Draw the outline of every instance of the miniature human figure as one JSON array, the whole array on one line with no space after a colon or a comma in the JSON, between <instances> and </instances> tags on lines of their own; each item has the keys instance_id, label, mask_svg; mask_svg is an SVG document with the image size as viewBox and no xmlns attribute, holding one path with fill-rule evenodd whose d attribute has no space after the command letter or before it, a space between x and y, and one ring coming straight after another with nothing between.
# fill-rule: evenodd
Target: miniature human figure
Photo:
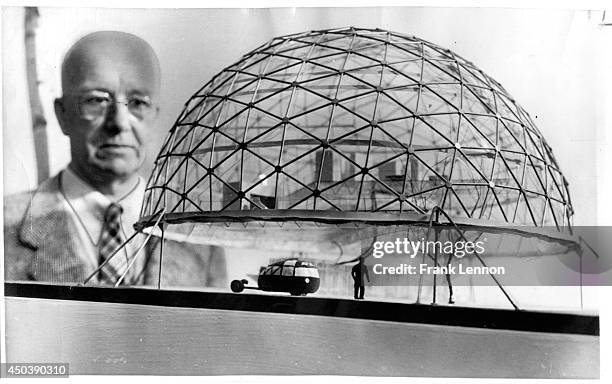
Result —
<instances>
[{"instance_id":1,"label":"miniature human figure","mask_svg":"<svg viewBox=\"0 0 612 384\"><path fill-rule=\"evenodd\" d=\"M351 275L354 281L354 299L364 299L364 293L365 289L364 280L364 274L369 283L370 281L369 276L367 268L364 263L364 257L360 255L359 261L353 266L351 271Z\"/></svg>"},{"instance_id":2,"label":"miniature human figure","mask_svg":"<svg viewBox=\"0 0 612 384\"><path fill-rule=\"evenodd\" d=\"M149 44L135 35L110 30L88 34L74 44L65 56L61 70L62 96L55 100L55 112L63 133L69 138L71 159L69 165L53 177L43 182L36 190L7 197L4 202L5 280L31 280L65 283L81 283L99 267L94 283L111 285L122 278L125 284L156 284L158 278L159 238L152 237L141 255L127 268L145 236L140 234L112 258L111 254L134 233L133 225L138 219L146 184L138 173L145 161L147 145L153 136L151 130L159 112L160 66L157 56ZM164 257L162 284L167 285L225 285L226 273L223 249L215 246L194 246L166 240L163 253L174 257Z\"/></svg>"}]
</instances>

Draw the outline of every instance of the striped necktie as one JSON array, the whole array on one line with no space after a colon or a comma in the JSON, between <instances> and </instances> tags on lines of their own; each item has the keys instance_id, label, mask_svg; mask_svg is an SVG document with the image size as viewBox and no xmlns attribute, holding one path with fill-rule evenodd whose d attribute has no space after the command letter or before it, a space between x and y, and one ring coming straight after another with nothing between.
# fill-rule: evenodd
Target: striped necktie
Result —
<instances>
[{"instance_id":1,"label":"striped necktie","mask_svg":"<svg viewBox=\"0 0 612 384\"><path fill-rule=\"evenodd\" d=\"M98 246L99 252L99 265L105 262L122 243L123 239L121 229L121 216L123 209L119 204L111 203L105 213L103 225ZM101 284L115 284L119 279L126 267L125 255L117 254L111 258L109 262L100 269L99 280Z\"/></svg>"}]
</instances>

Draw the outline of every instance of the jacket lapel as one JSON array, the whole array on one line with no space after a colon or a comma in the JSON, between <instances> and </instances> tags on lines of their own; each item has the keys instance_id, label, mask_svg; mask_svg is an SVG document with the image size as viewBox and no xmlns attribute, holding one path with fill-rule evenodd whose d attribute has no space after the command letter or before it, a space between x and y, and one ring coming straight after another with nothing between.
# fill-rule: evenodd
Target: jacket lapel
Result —
<instances>
[{"instance_id":1,"label":"jacket lapel","mask_svg":"<svg viewBox=\"0 0 612 384\"><path fill-rule=\"evenodd\" d=\"M74 234L70 233L70 218L59 190L59 174L41 184L33 196L32 202L24 218L19 234L21 242L34 249L35 253L30 268L31 275L35 280L53 282L73 283L83 282L90 269L87 265L79 256L82 251L74 239Z\"/></svg>"}]
</instances>

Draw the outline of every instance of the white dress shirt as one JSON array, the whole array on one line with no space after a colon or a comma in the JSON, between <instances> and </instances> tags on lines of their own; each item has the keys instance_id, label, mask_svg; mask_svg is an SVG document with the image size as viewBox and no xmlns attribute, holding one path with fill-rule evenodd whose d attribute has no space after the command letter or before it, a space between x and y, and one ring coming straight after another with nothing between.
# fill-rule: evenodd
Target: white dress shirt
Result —
<instances>
[{"instance_id":1,"label":"white dress shirt","mask_svg":"<svg viewBox=\"0 0 612 384\"><path fill-rule=\"evenodd\" d=\"M98 243L100 239L106 209L113 202L109 197L94 189L67 167L61 174L61 191L65 198L64 200L65 208L71 218L72 232L76 234L77 239L88 252L82 256L83 261L91 266L92 271L98 267L99 261ZM145 190L145 181L139 177L137 184L129 193L114 202L120 205L124 209L121 218L121 229L124 242L134 234L133 224L138 221ZM121 256L122 266L127 266L144 240L144 236L138 235L119 252L114 258ZM137 271L141 271L145 258L140 254L128 273L126 279L137 274ZM122 268L118 273L123 274L126 268Z\"/></svg>"}]
</instances>

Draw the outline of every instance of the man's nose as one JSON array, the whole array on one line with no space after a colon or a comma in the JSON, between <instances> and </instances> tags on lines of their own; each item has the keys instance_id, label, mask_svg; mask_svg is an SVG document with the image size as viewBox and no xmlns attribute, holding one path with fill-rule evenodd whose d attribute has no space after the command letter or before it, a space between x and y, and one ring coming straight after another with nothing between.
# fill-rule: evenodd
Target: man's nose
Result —
<instances>
[{"instance_id":1,"label":"man's nose","mask_svg":"<svg viewBox=\"0 0 612 384\"><path fill-rule=\"evenodd\" d=\"M127 107L125 102L117 101L110 106L106 118L106 124L107 129L113 130L115 134L122 131L130 129L130 113Z\"/></svg>"}]
</instances>

